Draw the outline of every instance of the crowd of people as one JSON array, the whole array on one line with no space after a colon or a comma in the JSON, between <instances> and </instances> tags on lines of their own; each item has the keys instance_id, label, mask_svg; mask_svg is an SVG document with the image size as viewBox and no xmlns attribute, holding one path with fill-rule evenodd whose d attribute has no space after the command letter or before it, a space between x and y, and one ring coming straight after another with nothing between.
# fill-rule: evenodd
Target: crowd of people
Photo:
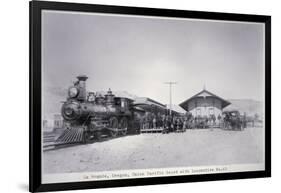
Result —
<instances>
[{"instance_id":1,"label":"crowd of people","mask_svg":"<svg viewBox=\"0 0 281 193\"><path fill-rule=\"evenodd\" d=\"M164 132L162 133L175 132L183 132L188 129L201 128L206 128L211 125L215 125L217 122L221 120L221 117L210 116L208 117L203 117L199 116L195 117L191 114L187 113L183 115L165 115L158 113L159 114L150 113L146 113L145 115L140 118L140 129L160 129Z\"/></svg>"},{"instance_id":2,"label":"crowd of people","mask_svg":"<svg viewBox=\"0 0 281 193\"><path fill-rule=\"evenodd\" d=\"M180 116L162 115L156 115L148 113L147 115L142 118L140 122L141 128L142 129L156 129L160 128L164 130L166 130L166 132L172 132L178 130L178 131L181 130L187 129L187 120L183 119L185 118Z\"/></svg>"}]
</instances>

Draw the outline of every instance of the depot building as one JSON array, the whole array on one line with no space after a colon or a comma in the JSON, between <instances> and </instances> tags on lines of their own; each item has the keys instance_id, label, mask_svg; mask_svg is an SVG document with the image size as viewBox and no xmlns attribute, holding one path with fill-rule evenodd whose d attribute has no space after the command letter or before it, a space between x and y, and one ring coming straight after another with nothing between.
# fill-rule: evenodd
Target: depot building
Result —
<instances>
[{"instance_id":1,"label":"depot building","mask_svg":"<svg viewBox=\"0 0 281 193\"><path fill-rule=\"evenodd\" d=\"M222 112L224 108L231 104L230 102L210 92L204 88L201 92L198 93L181 103L178 105L181 107L191 114L195 117L205 117L205 116L209 117L213 115L217 118L218 116L222 116Z\"/></svg>"}]
</instances>

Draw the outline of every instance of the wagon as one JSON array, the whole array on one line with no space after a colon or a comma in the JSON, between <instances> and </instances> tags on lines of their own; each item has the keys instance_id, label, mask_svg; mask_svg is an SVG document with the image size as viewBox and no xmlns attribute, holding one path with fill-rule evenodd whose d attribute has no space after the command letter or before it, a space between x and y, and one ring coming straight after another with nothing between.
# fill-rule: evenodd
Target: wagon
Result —
<instances>
[{"instance_id":1,"label":"wagon","mask_svg":"<svg viewBox=\"0 0 281 193\"><path fill-rule=\"evenodd\" d=\"M231 111L224 111L223 114L223 128L229 130L239 130L241 131L245 129L245 122L244 118L240 115L239 111L235 110Z\"/></svg>"}]
</instances>

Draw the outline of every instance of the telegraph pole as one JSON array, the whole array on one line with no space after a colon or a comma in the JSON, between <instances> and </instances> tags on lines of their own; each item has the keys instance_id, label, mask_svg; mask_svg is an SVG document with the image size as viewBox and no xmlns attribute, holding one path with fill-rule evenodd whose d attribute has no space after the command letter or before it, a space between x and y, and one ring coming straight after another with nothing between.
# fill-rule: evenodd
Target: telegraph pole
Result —
<instances>
[{"instance_id":1,"label":"telegraph pole","mask_svg":"<svg viewBox=\"0 0 281 193\"><path fill-rule=\"evenodd\" d=\"M177 82L173 82L169 81L171 82L164 82L164 84L168 84L169 85L169 89L170 101L170 105L169 114L172 115L172 85L177 84Z\"/></svg>"}]
</instances>

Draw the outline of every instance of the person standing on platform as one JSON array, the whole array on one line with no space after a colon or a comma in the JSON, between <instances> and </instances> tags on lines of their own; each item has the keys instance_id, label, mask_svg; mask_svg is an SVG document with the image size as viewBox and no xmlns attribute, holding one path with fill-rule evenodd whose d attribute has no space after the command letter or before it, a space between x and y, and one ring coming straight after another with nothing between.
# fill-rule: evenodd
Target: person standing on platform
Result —
<instances>
[{"instance_id":1,"label":"person standing on platform","mask_svg":"<svg viewBox=\"0 0 281 193\"><path fill-rule=\"evenodd\" d=\"M152 121L153 125L153 129L156 129L156 116L154 114Z\"/></svg>"}]
</instances>

